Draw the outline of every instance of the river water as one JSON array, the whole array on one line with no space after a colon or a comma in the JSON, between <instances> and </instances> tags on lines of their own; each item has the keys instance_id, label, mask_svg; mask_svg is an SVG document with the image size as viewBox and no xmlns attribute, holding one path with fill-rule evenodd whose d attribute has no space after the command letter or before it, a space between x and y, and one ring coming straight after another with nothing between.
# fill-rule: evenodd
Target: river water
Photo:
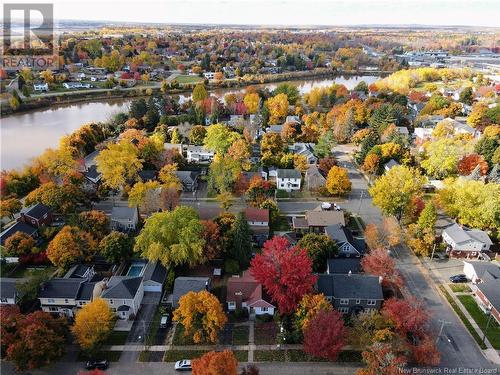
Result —
<instances>
[{"instance_id":1,"label":"river water","mask_svg":"<svg viewBox=\"0 0 500 375\"><path fill-rule=\"evenodd\" d=\"M108 119L116 113L126 111L132 99L107 100L96 102L87 102L65 105L59 105L26 113L16 114L1 119L0 131L1 147L0 169L21 168L34 157L39 155L47 148L57 146L61 136L71 133L85 123L103 121ZM327 78L304 80L297 80L289 82L298 87L301 94L308 93L313 87L326 87L336 83L343 84L350 90L362 80L369 84L375 81L380 77L372 76L350 76L346 77ZM244 87L240 90L230 89L220 89L213 92L216 96L222 97L230 92L244 91ZM190 98L190 94L180 94L178 100L182 103ZM280 83L272 83L258 86L264 86L273 89Z\"/></svg>"}]
</instances>

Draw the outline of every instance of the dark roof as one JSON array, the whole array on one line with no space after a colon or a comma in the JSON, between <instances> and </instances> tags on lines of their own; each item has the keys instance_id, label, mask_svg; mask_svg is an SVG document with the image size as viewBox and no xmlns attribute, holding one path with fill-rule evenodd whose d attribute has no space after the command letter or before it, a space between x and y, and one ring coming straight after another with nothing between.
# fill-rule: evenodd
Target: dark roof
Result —
<instances>
[{"instance_id":1,"label":"dark roof","mask_svg":"<svg viewBox=\"0 0 500 375\"><path fill-rule=\"evenodd\" d=\"M165 267L158 261L154 262L148 262L146 266L142 276L144 281L150 281L148 280L154 281L158 283L163 284L166 279L167 275L167 271Z\"/></svg>"},{"instance_id":2,"label":"dark roof","mask_svg":"<svg viewBox=\"0 0 500 375\"><path fill-rule=\"evenodd\" d=\"M5 230L1 233L0 234L0 244L3 245L7 239L18 231L26 234L31 236L38 231L37 230L37 229L23 222L16 222L15 224Z\"/></svg>"},{"instance_id":3,"label":"dark roof","mask_svg":"<svg viewBox=\"0 0 500 375\"><path fill-rule=\"evenodd\" d=\"M193 171L176 171L175 173L176 175L183 184L190 184L194 183L197 179L200 173L201 172Z\"/></svg>"},{"instance_id":4,"label":"dark roof","mask_svg":"<svg viewBox=\"0 0 500 375\"><path fill-rule=\"evenodd\" d=\"M206 289L207 283L210 284L210 279L207 277L177 277L174 283L173 294L173 298L174 306L176 306L180 298L184 295L191 291L198 292Z\"/></svg>"},{"instance_id":5,"label":"dark roof","mask_svg":"<svg viewBox=\"0 0 500 375\"><path fill-rule=\"evenodd\" d=\"M466 263L470 263L474 269L476 273L477 277L482 278L486 273L490 274L493 278L500 279L500 267L495 264L491 263L482 262L476 261L469 261Z\"/></svg>"},{"instance_id":6,"label":"dark roof","mask_svg":"<svg viewBox=\"0 0 500 375\"><path fill-rule=\"evenodd\" d=\"M379 277L375 276L356 274L347 275L337 274L322 274L318 276L317 287L318 292L322 293L326 296L332 296L337 299L341 298L358 299L376 299L383 300L382 288L379 279Z\"/></svg>"},{"instance_id":7,"label":"dark roof","mask_svg":"<svg viewBox=\"0 0 500 375\"><path fill-rule=\"evenodd\" d=\"M86 282L82 284L77 296L76 300L88 300L88 301L92 300L95 283L96 282Z\"/></svg>"},{"instance_id":8,"label":"dark roof","mask_svg":"<svg viewBox=\"0 0 500 375\"><path fill-rule=\"evenodd\" d=\"M122 299L133 299L135 296L142 282L142 277L116 276L112 276L109 281L106 288L103 292L101 297L111 299L113 298Z\"/></svg>"},{"instance_id":9,"label":"dark roof","mask_svg":"<svg viewBox=\"0 0 500 375\"><path fill-rule=\"evenodd\" d=\"M299 170L295 169L277 169L277 177L280 178L299 179L301 178L301 173Z\"/></svg>"},{"instance_id":10,"label":"dark roof","mask_svg":"<svg viewBox=\"0 0 500 375\"><path fill-rule=\"evenodd\" d=\"M40 299L41 298L65 298L76 299L80 290L81 286L86 280L69 278L68 279L60 278L54 278L44 283L38 295Z\"/></svg>"},{"instance_id":11,"label":"dark roof","mask_svg":"<svg viewBox=\"0 0 500 375\"><path fill-rule=\"evenodd\" d=\"M112 211L111 216L112 220L125 220L132 221L137 215L137 208L135 207L119 206L114 206L116 207L112 207Z\"/></svg>"},{"instance_id":12,"label":"dark roof","mask_svg":"<svg viewBox=\"0 0 500 375\"><path fill-rule=\"evenodd\" d=\"M86 277L86 273L93 267L89 265L87 265L79 264L74 266L66 273L65 278L82 278Z\"/></svg>"},{"instance_id":13,"label":"dark roof","mask_svg":"<svg viewBox=\"0 0 500 375\"><path fill-rule=\"evenodd\" d=\"M122 311L128 311L130 310L130 306L126 305L122 305L118 307L117 310L117 311L121 312Z\"/></svg>"},{"instance_id":14,"label":"dark roof","mask_svg":"<svg viewBox=\"0 0 500 375\"><path fill-rule=\"evenodd\" d=\"M156 171L152 170L143 170L138 173L143 182L145 182L151 180L155 180L156 178Z\"/></svg>"},{"instance_id":15,"label":"dark roof","mask_svg":"<svg viewBox=\"0 0 500 375\"><path fill-rule=\"evenodd\" d=\"M328 266L328 274L348 274L349 272L354 273L361 273L362 271L361 262L360 258L336 258L327 260Z\"/></svg>"},{"instance_id":16,"label":"dark roof","mask_svg":"<svg viewBox=\"0 0 500 375\"><path fill-rule=\"evenodd\" d=\"M477 286L478 288L484 295L488 300L490 304L494 306L497 311L500 311L500 280L496 279L492 279L485 282L479 283Z\"/></svg>"},{"instance_id":17,"label":"dark roof","mask_svg":"<svg viewBox=\"0 0 500 375\"><path fill-rule=\"evenodd\" d=\"M97 167L96 165L92 165L83 173L85 177L89 179L89 180L96 181L100 179L101 175L102 174L97 171Z\"/></svg>"},{"instance_id":18,"label":"dark roof","mask_svg":"<svg viewBox=\"0 0 500 375\"><path fill-rule=\"evenodd\" d=\"M365 244L363 240L354 238L350 230L344 226L340 224L336 224L325 227L325 231L326 235L330 237L333 240L338 243L342 243L347 242L353 246L360 254L364 254L365 250Z\"/></svg>"},{"instance_id":19,"label":"dark roof","mask_svg":"<svg viewBox=\"0 0 500 375\"><path fill-rule=\"evenodd\" d=\"M20 281L18 279L8 278L0 278L0 298L4 299L11 298L15 300L17 293L16 283Z\"/></svg>"},{"instance_id":20,"label":"dark roof","mask_svg":"<svg viewBox=\"0 0 500 375\"><path fill-rule=\"evenodd\" d=\"M25 215L29 216L38 220L43 218L43 216L50 212L50 207L47 206L40 203L39 203L27 208L24 212Z\"/></svg>"}]
</instances>

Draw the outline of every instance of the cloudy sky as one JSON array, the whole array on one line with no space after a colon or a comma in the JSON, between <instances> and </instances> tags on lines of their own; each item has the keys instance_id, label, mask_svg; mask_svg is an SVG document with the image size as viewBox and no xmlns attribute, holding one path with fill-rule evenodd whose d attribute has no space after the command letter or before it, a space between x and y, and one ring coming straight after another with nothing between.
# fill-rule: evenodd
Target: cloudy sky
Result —
<instances>
[{"instance_id":1,"label":"cloudy sky","mask_svg":"<svg viewBox=\"0 0 500 375\"><path fill-rule=\"evenodd\" d=\"M139 1L123 0L53 0L55 19L99 20L164 23L192 23L274 25L345 25L378 24L461 25L482 26L499 26L500 0L300 0L143 0ZM30 0L24 2L50 2L50 0ZM19 3L25 0L6 0L5 2Z\"/></svg>"}]
</instances>

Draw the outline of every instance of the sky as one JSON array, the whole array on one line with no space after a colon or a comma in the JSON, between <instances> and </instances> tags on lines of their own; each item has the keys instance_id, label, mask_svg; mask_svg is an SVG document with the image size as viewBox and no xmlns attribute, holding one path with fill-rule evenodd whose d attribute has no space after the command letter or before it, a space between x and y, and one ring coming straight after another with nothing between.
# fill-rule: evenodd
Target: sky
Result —
<instances>
[{"instance_id":1,"label":"sky","mask_svg":"<svg viewBox=\"0 0 500 375\"><path fill-rule=\"evenodd\" d=\"M68 19L81 20L164 23L213 24L280 25L330 25L335 26L373 24L399 25L404 24L437 25L500 26L500 0L300 0L150 0L51 0L5 0L5 2L20 3L24 2L33 3L54 3L54 19Z\"/></svg>"}]
</instances>

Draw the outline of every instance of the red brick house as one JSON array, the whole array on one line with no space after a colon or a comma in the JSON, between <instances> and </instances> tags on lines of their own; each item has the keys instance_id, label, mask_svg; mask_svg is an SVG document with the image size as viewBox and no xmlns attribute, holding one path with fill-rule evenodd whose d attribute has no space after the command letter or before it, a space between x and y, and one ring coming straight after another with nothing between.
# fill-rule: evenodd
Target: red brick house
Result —
<instances>
[{"instance_id":1,"label":"red brick house","mask_svg":"<svg viewBox=\"0 0 500 375\"><path fill-rule=\"evenodd\" d=\"M233 311L237 309L247 309L250 314L260 315L267 314L274 315L275 306L270 303L270 298L263 292L262 285L255 280L249 271L244 271L241 277L236 277L234 276L228 279L227 286L227 297L226 299L228 311Z\"/></svg>"},{"instance_id":2,"label":"red brick house","mask_svg":"<svg viewBox=\"0 0 500 375\"><path fill-rule=\"evenodd\" d=\"M43 225L50 225L53 219L50 207L39 203L35 204L22 211L19 220L25 223L33 226L37 228Z\"/></svg>"},{"instance_id":3,"label":"red brick house","mask_svg":"<svg viewBox=\"0 0 500 375\"><path fill-rule=\"evenodd\" d=\"M492 277L487 280L477 285L477 289L475 293L477 298L484 307L489 311L496 321L500 324L500 279L496 279Z\"/></svg>"}]
</instances>

